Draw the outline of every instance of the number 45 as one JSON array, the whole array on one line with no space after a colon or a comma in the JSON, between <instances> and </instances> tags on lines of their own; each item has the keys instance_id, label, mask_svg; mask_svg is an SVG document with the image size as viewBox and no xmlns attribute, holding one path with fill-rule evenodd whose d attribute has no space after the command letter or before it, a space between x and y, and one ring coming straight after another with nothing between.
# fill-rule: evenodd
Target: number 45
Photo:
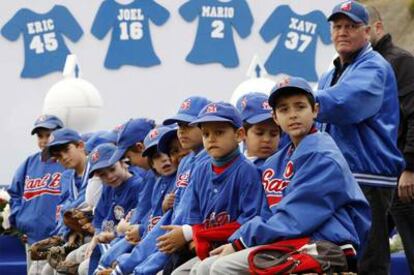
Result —
<instances>
[{"instance_id":1,"label":"number 45","mask_svg":"<svg viewBox=\"0 0 414 275\"><path fill-rule=\"evenodd\" d=\"M46 33L42 35L35 35L32 39L29 46L31 50L35 50L36 54L39 54L44 53L45 49L48 51L54 51L58 48L58 44L55 33L51 32L52 33ZM43 36L43 40L42 42L42 38Z\"/></svg>"}]
</instances>

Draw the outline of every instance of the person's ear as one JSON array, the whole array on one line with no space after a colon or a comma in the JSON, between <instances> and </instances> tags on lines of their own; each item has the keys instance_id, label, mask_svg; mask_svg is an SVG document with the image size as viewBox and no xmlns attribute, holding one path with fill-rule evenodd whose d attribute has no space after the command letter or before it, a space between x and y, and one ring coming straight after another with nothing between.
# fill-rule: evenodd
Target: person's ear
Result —
<instances>
[{"instance_id":1,"label":"person's ear","mask_svg":"<svg viewBox=\"0 0 414 275\"><path fill-rule=\"evenodd\" d=\"M241 127L237 129L236 132L237 139L238 143L242 142L244 140L245 136L245 129L242 127Z\"/></svg>"},{"instance_id":2,"label":"person's ear","mask_svg":"<svg viewBox=\"0 0 414 275\"><path fill-rule=\"evenodd\" d=\"M315 120L319 112L320 108L320 107L319 103L315 103L313 113L313 117Z\"/></svg>"},{"instance_id":3,"label":"person's ear","mask_svg":"<svg viewBox=\"0 0 414 275\"><path fill-rule=\"evenodd\" d=\"M280 125L277 118L276 111L274 110L272 110L272 116L273 120L276 124L277 125L280 127Z\"/></svg>"}]
</instances>

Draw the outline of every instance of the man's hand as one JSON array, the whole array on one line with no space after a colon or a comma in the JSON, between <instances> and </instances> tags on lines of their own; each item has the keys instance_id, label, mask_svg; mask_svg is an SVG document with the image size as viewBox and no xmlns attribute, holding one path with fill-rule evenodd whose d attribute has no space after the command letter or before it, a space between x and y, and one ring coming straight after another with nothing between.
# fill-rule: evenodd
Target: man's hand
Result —
<instances>
[{"instance_id":1,"label":"man's hand","mask_svg":"<svg viewBox=\"0 0 414 275\"><path fill-rule=\"evenodd\" d=\"M401 201L406 203L411 201L414 200L414 172L409 171L405 170L401 175L399 180L398 189L398 195L401 200Z\"/></svg>"},{"instance_id":2,"label":"man's hand","mask_svg":"<svg viewBox=\"0 0 414 275\"><path fill-rule=\"evenodd\" d=\"M185 238L183 233L182 226L172 225L168 225L164 226L161 226L161 229L169 231L169 232L163 235L157 239L157 246L161 252L168 253L166 254L171 254L185 246L186 242Z\"/></svg>"},{"instance_id":3,"label":"man's hand","mask_svg":"<svg viewBox=\"0 0 414 275\"><path fill-rule=\"evenodd\" d=\"M225 244L211 251L210 250L210 255L213 256L215 255L224 256L234 253L235 251L232 245L233 244Z\"/></svg>"},{"instance_id":4,"label":"man's hand","mask_svg":"<svg viewBox=\"0 0 414 275\"><path fill-rule=\"evenodd\" d=\"M130 225L127 230L125 236L126 240L130 243L134 245L135 245L140 241L139 230L139 225Z\"/></svg>"},{"instance_id":5,"label":"man's hand","mask_svg":"<svg viewBox=\"0 0 414 275\"><path fill-rule=\"evenodd\" d=\"M174 204L175 198L175 193L170 193L165 196L165 197L162 204L162 209L163 213L164 213L170 209L172 209Z\"/></svg>"}]
</instances>

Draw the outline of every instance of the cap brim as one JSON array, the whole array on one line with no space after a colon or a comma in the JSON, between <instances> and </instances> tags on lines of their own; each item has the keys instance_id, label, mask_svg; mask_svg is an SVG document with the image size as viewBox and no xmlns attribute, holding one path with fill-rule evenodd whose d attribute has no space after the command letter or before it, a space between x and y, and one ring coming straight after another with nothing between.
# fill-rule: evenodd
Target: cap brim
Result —
<instances>
[{"instance_id":1,"label":"cap brim","mask_svg":"<svg viewBox=\"0 0 414 275\"><path fill-rule=\"evenodd\" d=\"M178 114L170 118L163 121L163 125L170 125L179 122L183 122L190 123L196 119L197 118L196 116L192 116L187 114Z\"/></svg>"},{"instance_id":2,"label":"cap brim","mask_svg":"<svg viewBox=\"0 0 414 275\"><path fill-rule=\"evenodd\" d=\"M117 160L118 161L123 158L128 148L120 147L118 147L111 158L111 161L114 161L114 164Z\"/></svg>"},{"instance_id":3,"label":"cap brim","mask_svg":"<svg viewBox=\"0 0 414 275\"><path fill-rule=\"evenodd\" d=\"M110 159L105 161L99 162L97 164L93 165L89 171L89 176L93 175L94 172L100 169L101 169L105 168L110 167L116 163L119 159L114 161L112 157Z\"/></svg>"},{"instance_id":4,"label":"cap brim","mask_svg":"<svg viewBox=\"0 0 414 275\"><path fill-rule=\"evenodd\" d=\"M358 23L365 23L360 19L354 15L354 14L343 11L338 11L329 16L328 21L332 21L334 20L336 16L340 15L344 15L350 18L353 22Z\"/></svg>"},{"instance_id":5,"label":"cap brim","mask_svg":"<svg viewBox=\"0 0 414 275\"><path fill-rule=\"evenodd\" d=\"M154 150L154 147L156 151L158 150L157 145L157 143L155 142L153 142L149 144L143 152L142 155L143 157L147 157L152 150Z\"/></svg>"},{"instance_id":6,"label":"cap brim","mask_svg":"<svg viewBox=\"0 0 414 275\"><path fill-rule=\"evenodd\" d=\"M213 122L227 122L238 128L242 126L238 125L236 125L232 120L217 116L212 115L210 116L206 116L196 120L190 123L190 125L194 126L198 126L200 123Z\"/></svg>"},{"instance_id":7,"label":"cap brim","mask_svg":"<svg viewBox=\"0 0 414 275\"><path fill-rule=\"evenodd\" d=\"M256 115L248 119L246 119L246 122L250 124L256 124L265 121L269 119L272 119L272 115L269 111L269 113L267 113Z\"/></svg>"},{"instance_id":8,"label":"cap brim","mask_svg":"<svg viewBox=\"0 0 414 275\"><path fill-rule=\"evenodd\" d=\"M32 129L31 134L32 135L33 135L40 129L38 128L43 128L51 130L53 130L59 127L59 126L53 123L42 123L37 125Z\"/></svg>"},{"instance_id":9,"label":"cap brim","mask_svg":"<svg viewBox=\"0 0 414 275\"><path fill-rule=\"evenodd\" d=\"M167 154L169 153L169 144L174 137L177 137L177 129L172 129L164 134L160 139L157 146L158 146L158 151L162 153Z\"/></svg>"}]
</instances>

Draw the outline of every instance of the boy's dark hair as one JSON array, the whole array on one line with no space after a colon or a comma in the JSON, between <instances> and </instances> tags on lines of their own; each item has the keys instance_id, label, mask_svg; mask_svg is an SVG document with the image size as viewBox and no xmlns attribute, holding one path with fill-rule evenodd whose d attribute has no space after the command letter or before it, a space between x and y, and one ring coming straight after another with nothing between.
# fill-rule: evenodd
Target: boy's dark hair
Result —
<instances>
[{"instance_id":1,"label":"boy's dark hair","mask_svg":"<svg viewBox=\"0 0 414 275\"><path fill-rule=\"evenodd\" d=\"M49 152L52 157L54 157L58 154L63 151L66 151L70 145L71 144L78 146L80 142L78 141L71 141L71 142L63 144L56 145L49 148Z\"/></svg>"},{"instance_id":2,"label":"boy's dark hair","mask_svg":"<svg viewBox=\"0 0 414 275\"><path fill-rule=\"evenodd\" d=\"M244 122L243 125L243 127L245 131L246 135L247 135L249 129L255 125L253 124L251 124L247 122ZM279 136L280 136L282 131L279 125L276 124L277 127L279 131ZM271 118L267 119L273 121L273 119ZM262 122L266 121L268 120L265 120Z\"/></svg>"},{"instance_id":3,"label":"boy's dark hair","mask_svg":"<svg viewBox=\"0 0 414 275\"><path fill-rule=\"evenodd\" d=\"M37 127L34 131L33 129L33 134L34 134L38 135L40 130L44 130L52 132L59 129L63 128L59 126L58 126L57 127L52 129L44 127Z\"/></svg>"},{"instance_id":4,"label":"boy's dark hair","mask_svg":"<svg viewBox=\"0 0 414 275\"><path fill-rule=\"evenodd\" d=\"M158 152L157 148L156 146L152 146L154 147L148 149L147 158L148 165L150 166L154 173L158 174L158 172L153 168L154 160L153 160L157 154Z\"/></svg>"},{"instance_id":5,"label":"boy's dark hair","mask_svg":"<svg viewBox=\"0 0 414 275\"><path fill-rule=\"evenodd\" d=\"M270 104L271 106L275 106L271 109L275 112L276 109L278 105L278 101L282 98L285 98L293 96L302 95L306 96L306 97L308 101L311 106L312 110L315 110L315 106L316 102L314 96L311 94L307 92L297 88L286 88L279 92L279 93L274 99L274 105Z\"/></svg>"}]
</instances>

